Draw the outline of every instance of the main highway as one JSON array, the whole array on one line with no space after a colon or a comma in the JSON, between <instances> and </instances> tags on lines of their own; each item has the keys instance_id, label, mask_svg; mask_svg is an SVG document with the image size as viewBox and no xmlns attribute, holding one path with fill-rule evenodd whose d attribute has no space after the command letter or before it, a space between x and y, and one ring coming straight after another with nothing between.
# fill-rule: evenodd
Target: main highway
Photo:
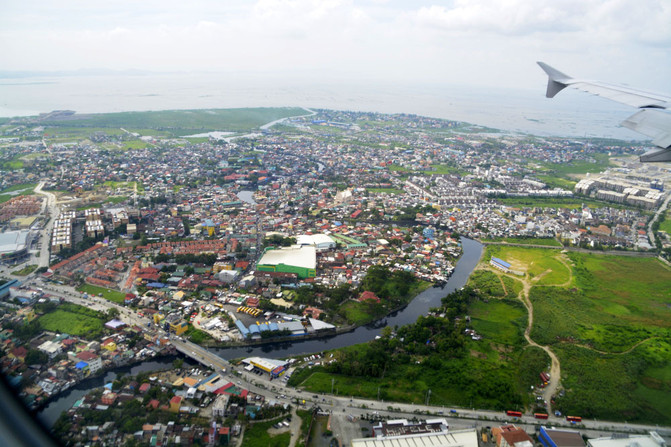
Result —
<instances>
[{"instance_id":1,"label":"main highway","mask_svg":"<svg viewBox=\"0 0 671 447\"><path fill-rule=\"evenodd\" d=\"M270 380L267 374L257 375L232 364L202 346L169 334L172 343L178 351L220 374L224 378L254 393L286 403L305 401L306 407L316 406L335 415L361 417L365 415L376 417L396 418L429 417L445 417L453 428L465 428L484 425L493 426L508 422L534 430L540 425L550 424L555 427L578 428L568 422L564 418L551 415L548 420L539 420L527 415L520 418L508 418L504 412L429 405L423 405L389 402L328 394L317 394L287 386L282 379ZM43 288L44 292L68 301L100 311L106 311L111 308L118 309L122 321L140 326L151 332L161 331L153 326L148 318L142 317L132 310L98 297L85 297L70 286L51 284L38 285L34 277L26 281L30 285ZM613 432L638 433L652 431L656 431L663 436L671 436L671 427L664 427L642 424L603 421L594 419L584 419L579 426L582 432L591 436L606 436Z\"/></svg>"}]
</instances>

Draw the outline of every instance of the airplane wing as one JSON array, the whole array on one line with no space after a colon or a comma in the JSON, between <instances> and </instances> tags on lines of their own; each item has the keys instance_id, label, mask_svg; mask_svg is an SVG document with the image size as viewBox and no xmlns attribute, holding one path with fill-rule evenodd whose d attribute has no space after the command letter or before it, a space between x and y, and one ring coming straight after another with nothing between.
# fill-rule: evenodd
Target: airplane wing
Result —
<instances>
[{"instance_id":1,"label":"airplane wing","mask_svg":"<svg viewBox=\"0 0 671 447\"><path fill-rule=\"evenodd\" d=\"M671 108L671 96L664 95L656 93L604 82L575 79L542 62L536 62L549 76L546 97L551 98L566 87L571 87L627 105L642 109L624 121L622 125L630 129L652 138L655 145L662 149L649 152L640 157L641 162L666 161L671 161L671 116L662 110Z\"/></svg>"}]
</instances>

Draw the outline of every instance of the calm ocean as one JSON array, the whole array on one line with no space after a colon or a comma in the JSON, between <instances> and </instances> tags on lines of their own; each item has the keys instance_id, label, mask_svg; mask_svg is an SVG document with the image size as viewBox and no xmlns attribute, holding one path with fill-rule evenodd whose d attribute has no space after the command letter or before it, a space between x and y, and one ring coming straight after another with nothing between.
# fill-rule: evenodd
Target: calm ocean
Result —
<instances>
[{"instance_id":1,"label":"calm ocean","mask_svg":"<svg viewBox=\"0 0 671 447\"><path fill-rule=\"evenodd\" d=\"M171 75L76 76L0 79L0 117L33 115L58 109L69 109L82 113L182 109L295 106L390 113L407 113L463 121L512 132L548 136L610 137L628 140L639 139L638 134L620 127L619 123L635 111L631 108L569 89L551 100L544 97L544 80L532 89L517 90L467 87L423 83L418 85L377 82L345 83L318 80L272 79L250 76L203 74L169 74Z\"/></svg>"}]
</instances>

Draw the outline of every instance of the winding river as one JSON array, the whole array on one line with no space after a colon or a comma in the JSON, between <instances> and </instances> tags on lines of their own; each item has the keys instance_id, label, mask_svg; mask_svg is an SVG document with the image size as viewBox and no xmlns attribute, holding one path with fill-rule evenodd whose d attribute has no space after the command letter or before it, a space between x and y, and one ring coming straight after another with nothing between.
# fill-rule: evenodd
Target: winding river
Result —
<instances>
[{"instance_id":1,"label":"winding river","mask_svg":"<svg viewBox=\"0 0 671 447\"><path fill-rule=\"evenodd\" d=\"M316 339L307 339L256 346L223 348L214 348L210 350L227 359L255 356L280 358L344 347L369 341L375 338L385 326L399 326L414 323L420 315L426 315L429 309L438 306L444 296L464 286L480 259L483 249L483 245L471 239L461 238L463 253L457 264L453 273L443 288L429 288L418 295L405 307L382 319L368 325L359 327L352 331L328 337ZM143 371L150 371L171 368L173 357L169 357L156 360L152 360L130 367L122 367L108 371L105 375L83 381L61 395L38 413L39 419L47 426L52 426L62 411L69 409L79 399L93 389L98 388L115 379L118 374L136 374ZM188 359L188 365L193 363Z\"/></svg>"}]
</instances>

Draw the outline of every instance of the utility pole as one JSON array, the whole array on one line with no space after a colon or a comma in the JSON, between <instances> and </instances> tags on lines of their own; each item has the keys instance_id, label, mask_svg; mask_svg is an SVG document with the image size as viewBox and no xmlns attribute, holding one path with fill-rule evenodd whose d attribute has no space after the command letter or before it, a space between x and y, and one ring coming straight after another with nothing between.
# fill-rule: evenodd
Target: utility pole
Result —
<instances>
[{"instance_id":1,"label":"utility pole","mask_svg":"<svg viewBox=\"0 0 671 447\"><path fill-rule=\"evenodd\" d=\"M431 394L431 390L429 389L427 393L426 401L425 405L428 406L429 404Z\"/></svg>"},{"instance_id":2,"label":"utility pole","mask_svg":"<svg viewBox=\"0 0 671 447\"><path fill-rule=\"evenodd\" d=\"M334 386L334 378L332 378L332 387L331 394L333 394Z\"/></svg>"}]
</instances>

